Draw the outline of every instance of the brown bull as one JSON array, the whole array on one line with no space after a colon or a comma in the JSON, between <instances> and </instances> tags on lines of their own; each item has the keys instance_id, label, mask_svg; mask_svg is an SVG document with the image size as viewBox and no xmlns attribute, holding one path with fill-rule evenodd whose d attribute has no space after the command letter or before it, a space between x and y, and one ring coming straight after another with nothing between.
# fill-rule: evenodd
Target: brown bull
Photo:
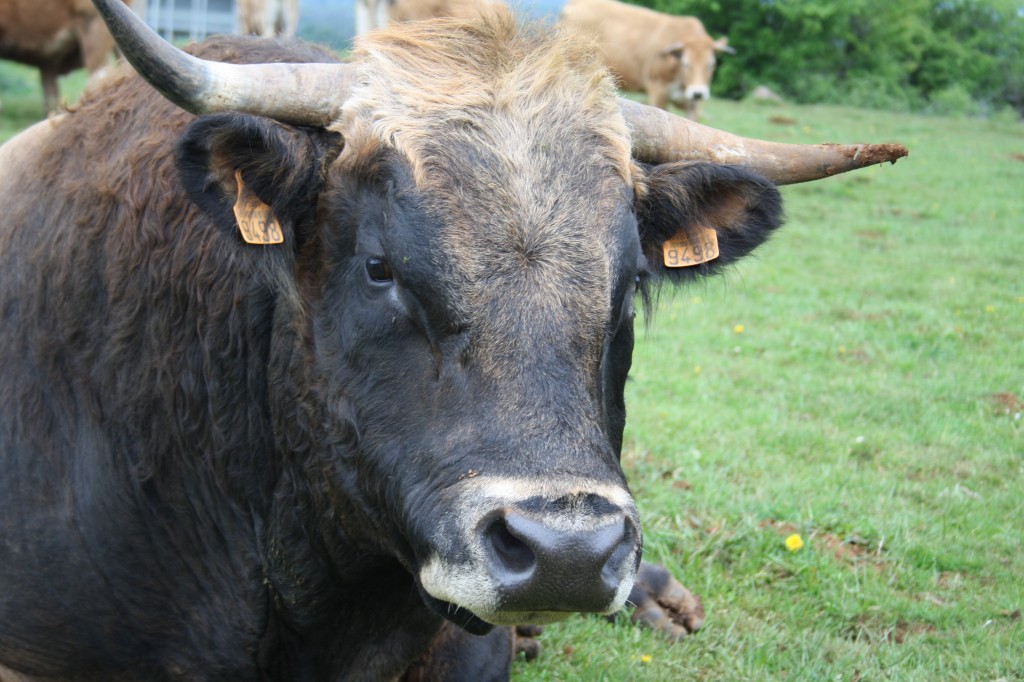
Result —
<instances>
[{"instance_id":1,"label":"brown bull","mask_svg":"<svg viewBox=\"0 0 1024 682\"><path fill-rule=\"evenodd\" d=\"M242 35L277 36L292 37L296 35L299 13L299 0L238 0L238 9L239 31Z\"/></svg>"},{"instance_id":2,"label":"brown bull","mask_svg":"<svg viewBox=\"0 0 1024 682\"><path fill-rule=\"evenodd\" d=\"M635 316L648 291L712 274L762 244L782 220L777 182L805 181L902 155L901 147L801 147L768 144L712 131L645 105L621 101L589 44L503 18L407 23L369 34L346 65L316 47L285 41L221 36L194 48L201 60L162 42L117 1L97 0L122 49L149 84L125 68L86 94L76 111L43 121L0 148L0 507L0 680L508 680L514 624L558 620L576 612L611 614L631 600L645 617L684 635L651 598L679 596L680 588L643 561L640 516L620 464Z\"/></svg>"},{"instance_id":3,"label":"brown bull","mask_svg":"<svg viewBox=\"0 0 1024 682\"><path fill-rule=\"evenodd\" d=\"M721 52L734 53L726 37L712 40L699 19L689 16L672 16L648 9L611 0L571 0L562 11L562 20L571 30L594 37L598 42L602 59L625 90L646 92L650 104L665 109L669 102L685 107L689 118L698 121L702 102L710 97L710 88L716 64L716 54Z\"/></svg>"},{"instance_id":4,"label":"brown bull","mask_svg":"<svg viewBox=\"0 0 1024 682\"><path fill-rule=\"evenodd\" d=\"M39 68L43 87L45 108L49 112L55 112L59 103L58 77L84 66L91 74L95 74L108 65L115 43L90 0L1 0L0 5L0 58L21 62Z\"/></svg>"}]
</instances>

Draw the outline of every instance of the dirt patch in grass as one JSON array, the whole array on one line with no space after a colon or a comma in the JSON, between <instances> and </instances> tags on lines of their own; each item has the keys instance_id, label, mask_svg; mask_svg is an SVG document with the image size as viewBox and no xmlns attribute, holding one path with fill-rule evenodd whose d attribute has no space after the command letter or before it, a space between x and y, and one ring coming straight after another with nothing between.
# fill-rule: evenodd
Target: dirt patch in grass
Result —
<instances>
[{"instance_id":1,"label":"dirt patch in grass","mask_svg":"<svg viewBox=\"0 0 1024 682\"><path fill-rule=\"evenodd\" d=\"M867 313L846 307L836 307L830 311L833 317L839 321L877 321L889 319L895 317L895 313L890 310L885 310Z\"/></svg>"},{"instance_id":2,"label":"dirt patch in grass","mask_svg":"<svg viewBox=\"0 0 1024 682\"><path fill-rule=\"evenodd\" d=\"M880 623L876 615L859 614L844 631L846 638L855 642L880 643L902 644L910 638L926 634L939 632L936 627L928 623L899 620L894 623Z\"/></svg>"},{"instance_id":3,"label":"dirt patch in grass","mask_svg":"<svg viewBox=\"0 0 1024 682\"><path fill-rule=\"evenodd\" d=\"M962 587L966 579L966 574L959 571L942 571L936 579L936 585L943 589L958 589Z\"/></svg>"},{"instance_id":4,"label":"dirt patch in grass","mask_svg":"<svg viewBox=\"0 0 1024 682\"><path fill-rule=\"evenodd\" d=\"M989 400L995 412L1000 415L1007 415L1018 414L1024 411L1024 400L1015 394L1008 392L998 392L990 395Z\"/></svg>"}]
</instances>

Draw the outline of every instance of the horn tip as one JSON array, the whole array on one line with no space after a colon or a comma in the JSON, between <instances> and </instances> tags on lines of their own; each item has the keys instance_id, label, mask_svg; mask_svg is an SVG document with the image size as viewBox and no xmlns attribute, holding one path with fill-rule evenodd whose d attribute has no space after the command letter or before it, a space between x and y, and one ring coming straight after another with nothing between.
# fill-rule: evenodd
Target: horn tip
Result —
<instances>
[{"instance_id":1,"label":"horn tip","mask_svg":"<svg viewBox=\"0 0 1024 682\"><path fill-rule=\"evenodd\" d=\"M896 143L867 144L860 148L855 158L859 161L863 161L864 165L872 165L887 162L894 164L900 159L909 156L909 150L902 144Z\"/></svg>"},{"instance_id":2,"label":"horn tip","mask_svg":"<svg viewBox=\"0 0 1024 682\"><path fill-rule=\"evenodd\" d=\"M845 163L841 163L837 166L835 171L840 173L855 169L888 162L894 165L899 159L909 156L909 150L901 143L879 143L877 144L857 144L853 145L839 144L822 145L822 147L829 148L840 158L845 159Z\"/></svg>"}]
</instances>

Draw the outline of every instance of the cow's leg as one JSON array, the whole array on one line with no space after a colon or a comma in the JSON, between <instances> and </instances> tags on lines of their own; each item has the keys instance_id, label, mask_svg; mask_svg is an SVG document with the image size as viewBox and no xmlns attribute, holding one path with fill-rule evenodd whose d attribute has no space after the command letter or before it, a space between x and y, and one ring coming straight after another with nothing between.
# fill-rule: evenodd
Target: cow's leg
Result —
<instances>
[{"instance_id":1,"label":"cow's leg","mask_svg":"<svg viewBox=\"0 0 1024 682\"><path fill-rule=\"evenodd\" d=\"M482 636L472 635L446 622L426 653L401 678L402 682L509 682L516 635L513 629L508 627L496 627L489 634Z\"/></svg>"},{"instance_id":2,"label":"cow's leg","mask_svg":"<svg viewBox=\"0 0 1024 682\"><path fill-rule=\"evenodd\" d=\"M281 34L286 37L295 37L297 30L299 15L299 0L284 0L282 8L282 29Z\"/></svg>"},{"instance_id":3,"label":"cow's leg","mask_svg":"<svg viewBox=\"0 0 1024 682\"><path fill-rule=\"evenodd\" d=\"M55 70L47 68L41 68L40 70L44 99L44 105L47 115L52 115L57 113L60 101L58 85L58 75Z\"/></svg>"},{"instance_id":4,"label":"cow's leg","mask_svg":"<svg viewBox=\"0 0 1024 682\"><path fill-rule=\"evenodd\" d=\"M76 29L78 36L83 64L92 76L108 65L115 48L115 42L101 19L97 16L76 18Z\"/></svg>"},{"instance_id":5,"label":"cow's leg","mask_svg":"<svg viewBox=\"0 0 1024 682\"><path fill-rule=\"evenodd\" d=\"M666 634L676 641L701 628L704 621L704 610L701 600L676 580L666 568L643 561L640 566L634 586L627 602L636 606L631 621L653 628Z\"/></svg>"},{"instance_id":6,"label":"cow's leg","mask_svg":"<svg viewBox=\"0 0 1024 682\"><path fill-rule=\"evenodd\" d=\"M649 104L667 111L669 99L669 89L663 85L651 84L647 88L647 92Z\"/></svg>"},{"instance_id":7,"label":"cow's leg","mask_svg":"<svg viewBox=\"0 0 1024 682\"><path fill-rule=\"evenodd\" d=\"M690 98L686 100L686 117L691 120L699 123L702 105L703 100L699 99Z\"/></svg>"},{"instance_id":8,"label":"cow's leg","mask_svg":"<svg viewBox=\"0 0 1024 682\"><path fill-rule=\"evenodd\" d=\"M372 13L376 7L376 0L356 0L355 5L355 31L357 36L361 36L375 28L372 23Z\"/></svg>"}]
</instances>

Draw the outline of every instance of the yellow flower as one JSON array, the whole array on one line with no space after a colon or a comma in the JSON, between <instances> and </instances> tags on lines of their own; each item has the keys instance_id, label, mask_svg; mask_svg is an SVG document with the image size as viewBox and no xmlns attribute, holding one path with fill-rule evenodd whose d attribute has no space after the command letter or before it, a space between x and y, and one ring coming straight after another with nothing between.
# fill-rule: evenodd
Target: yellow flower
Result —
<instances>
[{"instance_id":1,"label":"yellow flower","mask_svg":"<svg viewBox=\"0 0 1024 682\"><path fill-rule=\"evenodd\" d=\"M695 365L693 370L695 375L699 375L702 371L702 367L699 365Z\"/></svg>"},{"instance_id":2,"label":"yellow flower","mask_svg":"<svg viewBox=\"0 0 1024 682\"><path fill-rule=\"evenodd\" d=\"M649 664L652 660L652 656L650 655L645 655L647 654L640 656L640 660L642 664Z\"/></svg>"},{"instance_id":3,"label":"yellow flower","mask_svg":"<svg viewBox=\"0 0 1024 682\"><path fill-rule=\"evenodd\" d=\"M995 311L995 306L993 305L987 305L985 309L987 313L994 313Z\"/></svg>"},{"instance_id":4,"label":"yellow flower","mask_svg":"<svg viewBox=\"0 0 1024 682\"><path fill-rule=\"evenodd\" d=\"M785 545L789 551L794 552L798 551L805 545L800 534L792 534L786 538Z\"/></svg>"},{"instance_id":5,"label":"yellow flower","mask_svg":"<svg viewBox=\"0 0 1024 682\"><path fill-rule=\"evenodd\" d=\"M744 325L740 324L737 325L733 327L735 328L733 329L735 333L739 334L744 333L745 329Z\"/></svg>"}]
</instances>

